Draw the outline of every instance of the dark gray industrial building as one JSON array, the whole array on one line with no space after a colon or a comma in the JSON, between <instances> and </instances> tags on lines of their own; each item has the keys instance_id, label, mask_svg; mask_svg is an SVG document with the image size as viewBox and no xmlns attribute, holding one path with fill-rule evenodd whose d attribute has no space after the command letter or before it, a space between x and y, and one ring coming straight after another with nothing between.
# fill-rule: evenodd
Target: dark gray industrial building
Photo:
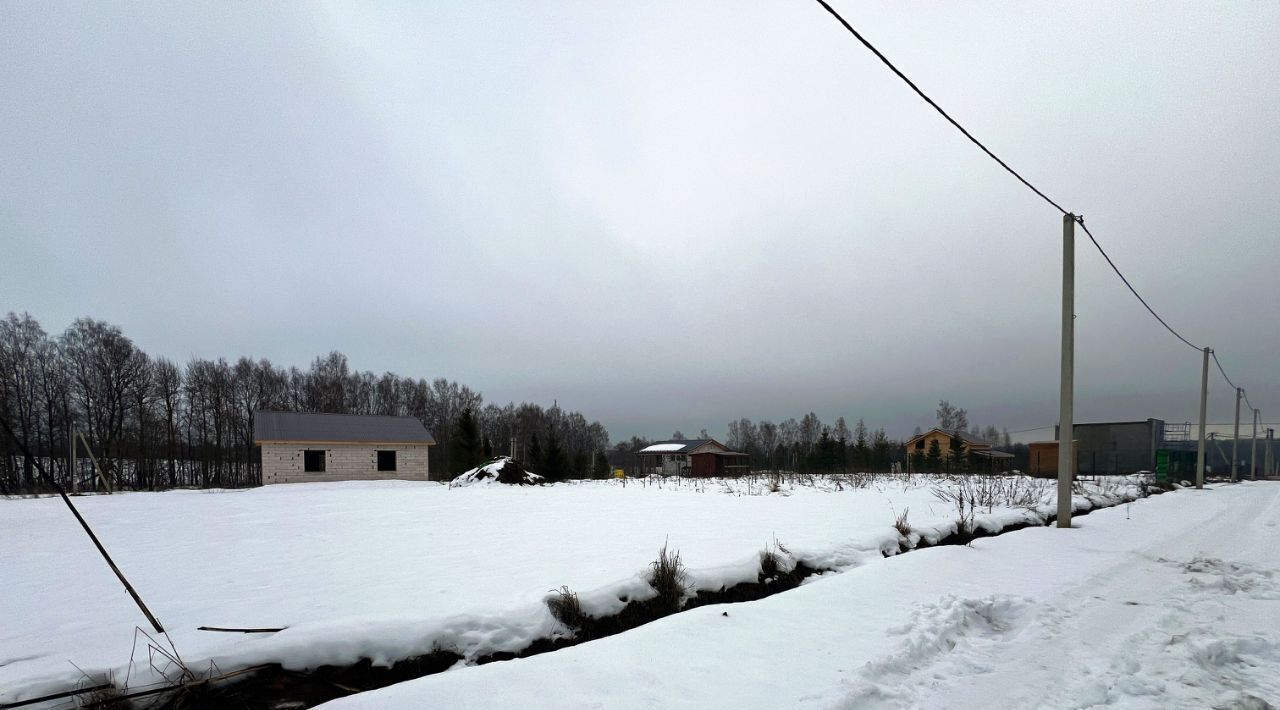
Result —
<instances>
[{"instance_id":1,"label":"dark gray industrial building","mask_svg":"<svg viewBox=\"0 0 1280 710\"><path fill-rule=\"evenodd\" d=\"M1166 440L1166 426L1163 420L1153 418L1141 421L1089 423L1073 424L1073 434L1077 448L1077 467L1079 475L1125 474L1155 470L1155 452L1162 448L1172 448ZM1059 434L1055 427L1055 440Z\"/></svg>"},{"instance_id":2,"label":"dark gray industrial building","mask_svg":"<svg viewBox=\"0 0 1280 710\"><path fill-rule=\"evenodd\" d=\"M1163 450L1171 452L1172 471L1190 474L1194 469L1194 457L1198 441L1191 436L1192 426L1187 423L1167 423L1163 420L1151 418L1144 421L1081 423L1072 426L1077 448L1077 475L1127 474L1156 470L1156 451ZM1213 476L1230 474L1232 439L1218 434L1210 434L1206 441L1206 464ZM1243 423L1238 452L1240 475L1248 475L1251 438ZM1262 460L1265 441L1260 435L1258 446L1259 468ZM1055 426L1055 440L1059 434Z\"/></svg>"}]
</instances>

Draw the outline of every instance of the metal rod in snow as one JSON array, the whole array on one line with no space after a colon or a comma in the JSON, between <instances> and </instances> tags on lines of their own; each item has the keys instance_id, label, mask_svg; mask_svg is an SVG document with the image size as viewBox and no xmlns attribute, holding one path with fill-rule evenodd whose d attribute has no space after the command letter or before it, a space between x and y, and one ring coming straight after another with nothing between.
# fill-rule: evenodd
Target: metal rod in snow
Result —
<instances>
[{"instance_id":1,"label":"metal rod in snow","mask_svg":"<svg viewBox=\"0 0 1280 710\"><path fill-rule=\"evenodd\" d=\"M1202 377L1199 410L1199 430L1195 484L1197 489L1203 489L1205 462L1206 416L1207 404L1207 389L1209 360L1212 350L1206 346L1203 350Z\"/></svg>"},{"instance_id":2,"label":"metal rod in snow","mask_svg":"<svg viewBox=\"0 0 1280 710\"><path fill-rule=\"evenodd\" d=\"M1240 407L1243 394L1243 388L1236 387L1236 394L1235 413L1232 451L1231 474L1231 480L1234 484L1238 479L1238 452L1239 438L1240 416Z\"/></svg>"},{"instance_id":3,"label":"metal rod in snow","mask_svg":"<svg viewBox=\"0 0 1280 710\"><path fill-rule=\"evenodd\" d=\"M77 461L76 442L74 424L74 420L68 422L69 455L68 466L68 473L73 494L78 492L77 471Z\"/></svg>"},{"instance_id":4,"label":"metal rod in snow","mask_svg":"<svg viewBox=\"0 0 1280 710\"><path fill-rule=\"evenodd\" d=\"M1074 475L1073 422L1074 287L1074 236L1075 214L1063 214L1063 254L1060 394L1058 459L1057 527L1062 528L1071 528L1072 502L1072 484Z\"/></svg>"},{"instance_id":5,"label":"metal rod in snow","mask_svg":"<svg viewBox=\"0 0 1280 710\"><path fill-rule=\"evenodd\" d=\"M17 443L24 455L32 460L41 476L47 484L55 489L114 573L157 633L164 634L165 630L115 563L70 499L63 488L51 477L38 460L32 456L24 441L17 437L5 417L0 417L0 424L8 435Z\"/></svg>"}]
</instances>

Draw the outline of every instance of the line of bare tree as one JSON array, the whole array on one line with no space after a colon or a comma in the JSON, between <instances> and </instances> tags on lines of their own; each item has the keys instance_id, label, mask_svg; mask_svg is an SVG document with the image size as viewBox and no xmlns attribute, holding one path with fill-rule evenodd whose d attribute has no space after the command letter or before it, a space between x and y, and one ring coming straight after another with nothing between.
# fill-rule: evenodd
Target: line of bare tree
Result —
<instances>
[{"instance_id":1,"label":"line of bare tree","mask_svg":"<svg viewBox=\"0 0 1280 710\"><path fill-rule=\"evenodd\" d=\"M266 359L211 360L196 358L183 365L144 353L118 327L88 318L78 319L60 335L50 337L30 315L10 313L0 323L0 411L35 456L41 458L60 485L93 484L92 468L86 458L69 468L67 458L70 431L79 430L115 488L151 489L169 487L242 487L260 483L259 456L253 438L255 410L303 411L414 416L423 422L439 443L432 450L431 469L458 473L490 453L506 453L512 439L525 452L533 441L554 442L563 459L561 477L587 477L591 455L608 447L607 430L578 413L531 404L484 405L482 394L445 378L430 380L351 370L346 357L337 351L315 359L308 370L275 366ZM32 463L20 455L17 444L0 434L0 494L40 490Z\"/></svg>"},{"instance_id":2,"label":"line of bare tree","mask_svg":"<svg viewBox=\"0 0 1280 710\"><path fill-rule=\"evenodd\" d=\"M826 424L813 411L797 420L793 417L779 422L742 418L729 422L724 444L732 450L748 454L754 470L784 470L803 473L859 472L887 472L896 464L906 465L909 456L902 441L890 439L883 428L870 429L861 418L850 428L844 416L838 417L833 424ZM936 412L937 426L950 431L961 431L1015 454L1014 465L1025 465L1025 446L1013 445L1007 432L992 426L981 427L969 424L967 411L942 399ZM636 462L634 453L654 442L634 436L630 441L618 442L610 453L615 466L633 466ZM681 431L675 431L670 438L674 440L688 439ZM705 429L695 438L710 438ZM921 427L916 427L915 436L922 433ZM921 464L914 470L924 470ZM944 470L940 465L932 470Z\"/></svg>"}]
</instances>

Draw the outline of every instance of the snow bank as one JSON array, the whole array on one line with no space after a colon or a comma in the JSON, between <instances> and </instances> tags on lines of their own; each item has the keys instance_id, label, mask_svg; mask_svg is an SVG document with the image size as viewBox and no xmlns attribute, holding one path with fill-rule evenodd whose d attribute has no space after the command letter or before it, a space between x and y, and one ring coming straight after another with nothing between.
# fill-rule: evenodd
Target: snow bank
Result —
<instances>
[{"instance_id":1,"label":"snow bank","mask_svg":"<svg viewBox=\"0 0 1280 710\"><path fill-rule=\"evenodd\" d=\"M516 485L539 485L545 482L544 477L526 470L520 464L510 457L502 456L485 463L478 467L461 474L450 482L450 487L462 487L474 485L493 485L497 484Z\"/></svg>"}]
</instances>

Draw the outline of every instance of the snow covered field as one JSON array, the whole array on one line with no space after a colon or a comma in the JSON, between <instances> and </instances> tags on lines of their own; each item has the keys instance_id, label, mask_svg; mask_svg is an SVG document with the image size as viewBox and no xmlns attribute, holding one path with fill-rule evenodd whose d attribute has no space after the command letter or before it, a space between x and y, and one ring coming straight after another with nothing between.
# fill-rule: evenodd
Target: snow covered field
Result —
<instances>
[{"instance_id":1,"label":"snow covered field","mask_svg":"<svg viewBox=\"0 0 1280 710\"><path fill-rule=\"evenodd\" d=\"M278 661L295 668L353 662L364 656L384 663L425 652L436 643L468 655L524 648L532 639L563 633L541 600L562 584L580 593L587 611L603 614L652 592L642 577L664 541L680 551L695 586L708 589L756 578L760 551L777 541L814 568L850 569L898 551L899 539L892 520L906 508L916 532L933 537L955 529L956 510L935 497L932 480L881 479L866 489L827 479L819 486L785 485L775 491L763 481L667 481L660 485L603 481L533 487L480 486L451 489L436 483L378 482L285 485L237 491L138 493L76 498L77 504L127 576L167 628L184 660L196 671ZM134 669L127 667L143 619L58 498L0 500L0 703L65 689L83 678L77 667L97 679L105 670L134 687L156 679L146 672L145 646L139 646ZM975 522L990 526L1026 520L1026 510L998 508ZM239 635L196 631L203 627L288 627L273 635ZM692 612L696 620L719 614L719 607ZM824 577L808 587L833 590ZM719 652L705 656L707 664L721 663Z\"/></svg>"},{"instance_id":2,"label":"snow covered field","mask_svg":"<svg viewBox=\"0 0 1280 710\"><path fill-rule=\"evenodd\" d=\"M545 655L451 671L325 704L326 710L402 709L427 707L616 708L1118 708L1271 708L1280 702L1280 484L1244 483L1204 491L1184 490L1080 517L1075 529L1034 528L961 546L936 547L868 564L757 602L697 608L618 635Z\"/></svg>"}]
</instances>

